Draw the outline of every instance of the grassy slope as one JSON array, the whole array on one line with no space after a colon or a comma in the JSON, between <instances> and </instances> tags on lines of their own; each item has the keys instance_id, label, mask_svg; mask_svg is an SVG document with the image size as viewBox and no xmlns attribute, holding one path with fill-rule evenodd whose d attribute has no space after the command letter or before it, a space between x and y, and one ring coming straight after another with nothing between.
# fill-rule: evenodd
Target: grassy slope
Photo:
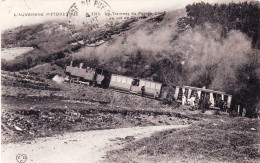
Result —
<instances>
[{"instance_id":1,"label":"grassy slope","mask_svg":"<svg viewBox=\"0 0 260 163\"><path fill-rule=\"evenodd\" d=\"M186 129L178 130L171 130L158 133L149 138L146 138L129 144L123 149L111 152L107 154L108 160L112 162L260 162L260 145L259 120L255 119L222 117L218 116L209 117L193 125ZM256 131L250 129L255 127Z\"/></svg>"},{"instance_id":2,"label":"grassy slope","mask_svg":"<svg viewBox=\"0 0 260 163\"><path fill-rule=\"evenodd\" d=\"M15 47L34 47L34 50L16 58L11 62L7 62L6 60L2 60L2 69L9 71L17 71L23 69L27 69L35 66L39 64L52 62L67 56L68 53L78 49L71 49L69 44L75 40L71 36L66 22L46 22L40 24L27 26L23 26L13 29L8 30L2 33L2 39L1 43L2 47L6 48ZM165 18L159 25L153 15L145 19L135 20L129 20L125 22L117 24L113 28L113 30L108 28L101 32L93 39L103 39L111 36L112 38L108 46L114 46L118 44L118 40L123 40L130 36L134 33L138 31L144 31L150 33L170 24L176 24L177 20L182 14L174 11L173 13L167 13L167 22ZM89 50L97 49L92 47L90 48L86 48L87 52ZM108 62L108 67L113 64ZM113 66L114 70L116 70L116 66ZM102 44L98 49L103 47ZM103 56L104 51L101 52Z\"/></svg>"},{"instance_id":3,"label":"grassy slope","mask_svg":"<svg viewBox=\"0 0 260 163\"><path fill-rule=\"evenodd\" d=\"M183 8L183 10L175 10L167 13L163 16L157 16L160 18L156 18L156 16L147 17L146 19L141 19L130 24L129 25L128 30L122 32L118 34L113 35L111 40L102 45L95 48L89 47L84 47L78 52L73 55L74 58L79 58L79 60L85 59L87 60L92 59L95 57L99 58L100 66L102 66L113 72L114 71L122 74L127 73L138 76L142 76L143 71L145 66L149 66L153 63L164 58L166 53L167 54L170 52L166 46L163 42L157 42L152 39L159 39L164 40L163 35L165 34L162 32L167 32L171 30L172 39L177 38L179 34L178 25L177 25L179 18L186 16L186 12ZM142 58L135 57L139 53ZM136 69L141 70L136 73ZM155 46L157 48L151 48Z\"/></svg>"}]
</instances>

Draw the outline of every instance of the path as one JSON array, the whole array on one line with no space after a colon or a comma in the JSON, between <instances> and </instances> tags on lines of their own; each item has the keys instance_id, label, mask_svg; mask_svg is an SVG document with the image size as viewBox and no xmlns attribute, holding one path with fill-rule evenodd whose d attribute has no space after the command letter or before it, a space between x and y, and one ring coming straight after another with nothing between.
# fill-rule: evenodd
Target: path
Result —
<instances>
[{"instance_id":1,"label":"path","mask_svg":"<svg viewBox=\"0 0 260 163\"><path fill-rule=\"evenodd\" d=\"M147 137L156 132L168 129L188 127L188 125L171 125L167 126L151 126L145 127L123 128L106 130L88 131L84 132L68 133L63 135L59 135L54 137L43 138L39 138L35 140L22 142L18 143L14 143L6 144L2 145L2 163L18 163L16 160L16 154L26 154L28 158L26 163L75 163L90 163L101 162L107 151L119 148L123 146L122 144L118 144L118 141L112 141L118 138L124 138L127 136L134 136L135 140L142 138Z\"/></svg>"}]
</instances>

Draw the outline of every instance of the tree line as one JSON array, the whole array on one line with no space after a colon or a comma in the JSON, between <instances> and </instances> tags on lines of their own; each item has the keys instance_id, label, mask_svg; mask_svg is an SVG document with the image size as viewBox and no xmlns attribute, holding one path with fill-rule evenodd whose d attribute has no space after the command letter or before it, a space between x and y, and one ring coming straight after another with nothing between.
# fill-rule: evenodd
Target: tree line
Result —
<instances>
[{"instance_id":1,"label":"tree line","mask_svg":"<svg viewBox=\"0 0 260 163\"><path fill-rule=\"evenodd\" d=\"M196 25L201 25L206 22L213 23L217 23L222 25L222 36L225 37L230 30L239 30L244 33L250 38L252 39L252 47L260 49L260 2L251 2L223 4L214 4L214 5L207 3L201 3L196 3L186 6L186 10L187 14L190 19L189 23L193 27Z\"/></svg>"}]
</instances>

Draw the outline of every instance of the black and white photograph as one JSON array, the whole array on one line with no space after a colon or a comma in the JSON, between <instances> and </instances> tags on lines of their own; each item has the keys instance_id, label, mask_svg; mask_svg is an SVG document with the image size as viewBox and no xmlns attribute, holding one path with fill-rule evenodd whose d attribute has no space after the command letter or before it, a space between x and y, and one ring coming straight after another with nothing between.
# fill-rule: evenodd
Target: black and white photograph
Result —
<instances>
[{"instance_id":1,"label":"black and white photograph","mask_svg":"<svg viewBox=\"0 0 260 163\"><path fill-rule=\"evenodd\" d=\"M254 0L54 0L2 0L0 4L1 60L1 163L8 163L207 163L260 163L260 0Z\"/></svg>"}]
</instances>

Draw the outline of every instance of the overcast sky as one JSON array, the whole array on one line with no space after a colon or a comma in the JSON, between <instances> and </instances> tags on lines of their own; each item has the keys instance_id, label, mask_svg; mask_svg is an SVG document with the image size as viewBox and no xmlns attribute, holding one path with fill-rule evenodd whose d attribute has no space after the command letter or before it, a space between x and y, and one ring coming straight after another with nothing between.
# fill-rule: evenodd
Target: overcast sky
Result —
<instances>
[{"instance_id":1,"label":"overcast sky","mask_svg":"<svg viewBox=\"0 0 260 163\"><path fill-rule=\"evenodd\" d=\"M79 0L2 0L1 5L1 30L6 30L4 29L13 28L22 25L27 25L31 24L38 23L48 20L60 19L64 19L67 17L61 16L57 17L53 16L34 17L30 17L14 16L15 14L20 13L36 13L34 12L40 13L63 12L67 12L69 8L72 4ZM229 2L233 0L231 0L105 0L109 4L113 11L120 12L127 12L162 11L172 10L176 9L183 8L188 4L195 2L202 2L200 1L212 3L219 2L217 3L224 2ZM235 2L240 0L234 0ZM246 0L241 0L244 1Z\"/></svg>"}]
</instances>

